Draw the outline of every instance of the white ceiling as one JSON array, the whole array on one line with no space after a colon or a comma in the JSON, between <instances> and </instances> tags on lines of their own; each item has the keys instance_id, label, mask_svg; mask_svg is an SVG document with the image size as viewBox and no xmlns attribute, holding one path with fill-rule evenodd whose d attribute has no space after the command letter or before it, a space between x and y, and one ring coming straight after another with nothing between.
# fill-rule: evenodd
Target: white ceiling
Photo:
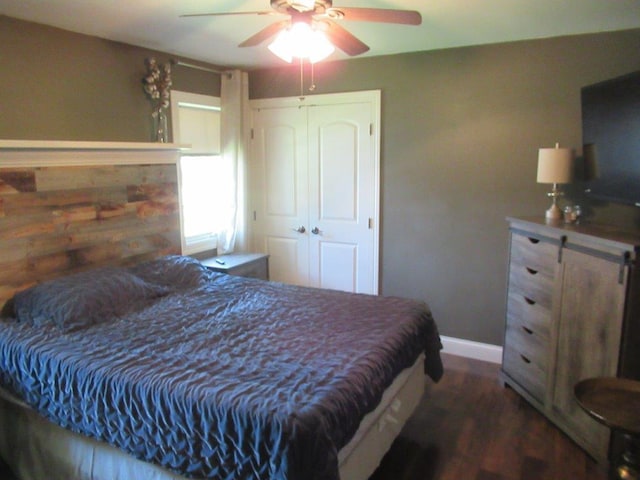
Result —
<instances>
[{"instance_id":1,"label":"white ceiling","mask_svg":"<svg viewBox=\"0 0 640 480\"><path fill-rule=\"evenodd\" d=\"M283 65L282 61L268 51L266 42L256 47L238 48L238 44L271 23L286 17L266 15L180 18L181 14L270 10L269 0L0 0L0 14L50 25L69 30L161 51L222 66L252 68ZM340 24L371 47L363 57L464 46L595 32L640 28L640 0L334 0L334 6L386 8L419 10L423 19L421 26L410 26L344 21ZM344 59L349 57L337 50L329 59Z\"/></svg>"}]
</instances>

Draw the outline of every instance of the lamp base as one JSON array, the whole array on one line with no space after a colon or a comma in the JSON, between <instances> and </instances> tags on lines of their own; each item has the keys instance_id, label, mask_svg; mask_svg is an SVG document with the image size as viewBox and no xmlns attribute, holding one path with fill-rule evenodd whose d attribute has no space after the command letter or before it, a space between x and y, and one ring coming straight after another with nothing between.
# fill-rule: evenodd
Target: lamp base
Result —
<instances>
[{"instance_id":1,"label":"lamp base","mask_svg":"<svg viewBox=\"0 0 640 480\"><path fill-rule=\"evenodd\" d=\"M561 210L556 203L553 203L550 208L546 210L545 217L546 219L551 220L560 220L563 218L563 214Z\"/></svg>"}]
</instances>

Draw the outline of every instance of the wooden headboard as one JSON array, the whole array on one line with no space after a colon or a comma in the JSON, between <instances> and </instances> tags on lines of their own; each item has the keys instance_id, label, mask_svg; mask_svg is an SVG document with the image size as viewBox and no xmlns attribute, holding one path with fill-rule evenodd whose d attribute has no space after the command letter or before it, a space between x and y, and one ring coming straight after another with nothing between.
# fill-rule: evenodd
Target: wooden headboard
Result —
<instances>
[{"instance_id":1,"label":"wooden headboard","mask_svg":"<svg viewBox=\"0 0 640 480\"><path fill-rule=\"evenodd\" d=\"M0 309L15 292L47 279L102 265L128 265L170 253L180 253L180 218L177 163L180 147L169 144L0 141Z\"/></svg>"}]
</instances>

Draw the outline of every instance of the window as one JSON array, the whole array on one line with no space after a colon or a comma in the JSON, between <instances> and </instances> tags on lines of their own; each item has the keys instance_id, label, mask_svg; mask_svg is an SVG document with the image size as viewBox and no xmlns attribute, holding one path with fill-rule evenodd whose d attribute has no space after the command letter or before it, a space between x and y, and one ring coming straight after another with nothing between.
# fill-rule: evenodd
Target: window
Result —
<instances>
[{"instance_id":1,"label":"window","mask_svg":"<svg viewBox=\"0 0 640 480\"><path fill-rule=\"evenodd\" d=\"M182 223L182 250L184 254L191 254L216 248L218 235L227 228L229 208L233 208L233 193L232 184L223 180L232 172L227 172L220 152L220 99L215 97L172 91L172 112L173 138L176 143L190 145L190 149L183 152L179 163Z\"/></svg>"}]
</instances>

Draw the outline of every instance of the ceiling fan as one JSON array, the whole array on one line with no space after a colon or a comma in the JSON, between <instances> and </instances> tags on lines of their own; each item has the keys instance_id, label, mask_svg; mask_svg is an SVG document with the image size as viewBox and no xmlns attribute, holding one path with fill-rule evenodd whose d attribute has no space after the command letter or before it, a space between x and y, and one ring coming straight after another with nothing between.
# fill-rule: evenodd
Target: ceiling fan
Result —
<instances>
[{"instance_id":1,"label":"ceiling fan","mask_svg":"<svg viewBox=\"0 0 640 480\"><path fill-rule=\"evenodd\" d=\"M420 25L422 20L420 12L409 10L370 8L342 7L334 7L332 0L269 0L273 10L217 13L185 14L180 17L247 15L289 15L289 19L278 21L269 25L239 44L239 48L256 46L279 33L297 24L304 24L310 27L314 32L322 32L332 45L336 46L350 56L362 54L369 50L368 46L336 22L336 20L342 20L414 25Z\"/></svg>"}]
</instances>

